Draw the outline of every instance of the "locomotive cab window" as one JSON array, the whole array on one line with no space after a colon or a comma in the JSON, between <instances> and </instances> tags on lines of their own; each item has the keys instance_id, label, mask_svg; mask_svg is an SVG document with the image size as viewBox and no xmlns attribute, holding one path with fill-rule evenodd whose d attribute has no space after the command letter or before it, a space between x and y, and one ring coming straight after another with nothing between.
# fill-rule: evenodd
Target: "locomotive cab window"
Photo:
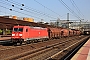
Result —
<instances>
[{"instance_id":1,"label":"locomotive cab window","mask_svg":"<svg viewBox=\"0 0 90 60\"><path fill-rule=\"evenodd\" d=\"M14 30L12 31L17 32L23 32L23 28L14 28Z\"/></svg>"}]
</instances>

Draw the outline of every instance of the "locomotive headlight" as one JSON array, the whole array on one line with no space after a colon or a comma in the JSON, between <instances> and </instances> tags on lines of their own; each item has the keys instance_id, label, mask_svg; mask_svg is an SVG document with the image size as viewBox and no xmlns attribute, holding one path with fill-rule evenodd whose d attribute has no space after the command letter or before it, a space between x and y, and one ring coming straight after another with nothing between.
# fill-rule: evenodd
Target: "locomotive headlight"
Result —
<instances>
[{"instance_id":1,"label":"locomotive headlight","mask_svg":"<svg viewBox=\"0 0 90 60\"><path fill-rule=\"evenodd\" d=\"M12 34L12 36L15 36L15 34Z\"/></svg>"},{"instance_id":2,"label":"locomotive headlight","mask_svg":"<svg viewBox=\"0 0 90 60\"><path fill-rule=\"evenodd\" d=\"M22 34L19 34L19 36L22 36Z\"/></svg>"},{"instance_id":3,"label":"locomotive headlight","mask_svg":"<svg viewBox=\"0 0 90 60\"><path fill-rule=\"evenodd\" d=\"M89 34L89 32L86 33Z\"/></svg>"}]
</instances>

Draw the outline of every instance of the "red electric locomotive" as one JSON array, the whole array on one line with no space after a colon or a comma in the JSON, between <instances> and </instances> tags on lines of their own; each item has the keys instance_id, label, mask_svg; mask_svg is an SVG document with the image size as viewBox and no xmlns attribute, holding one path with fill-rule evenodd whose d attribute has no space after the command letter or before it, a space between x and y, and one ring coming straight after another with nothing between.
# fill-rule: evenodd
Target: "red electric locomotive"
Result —
<instances>
[{"instance_id":1,"label":"red electric locomotive","mask_svg":"<svg viewBox=\"0 0 90 60\"><path fill-rule=\"evenodd\" d=\"M17 42L21 43L25 41L35 40L35 39L48 38L48 32L47 28L36 27L24 26L14 26L13 28L12 35L11 39L13 43L17 43Z\"/></svg>"}]
</instances>

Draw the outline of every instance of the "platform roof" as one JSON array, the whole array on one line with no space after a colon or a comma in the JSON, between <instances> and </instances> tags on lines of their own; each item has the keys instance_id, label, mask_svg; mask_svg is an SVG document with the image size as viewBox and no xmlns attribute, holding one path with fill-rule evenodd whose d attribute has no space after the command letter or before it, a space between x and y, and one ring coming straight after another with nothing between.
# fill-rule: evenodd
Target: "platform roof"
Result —
<instances>
[{"instance_id":1,"label":"platform roof","mask_svg":"<svg viewBox=\"0 0 90 60\"><path fill-rule=\"evenodd\" d=\"M5 28L10 29L14 26L19 25L26 26L30 26L43 27L52 27L49 25L39 23L31 22L20 20L13 19L9 18L0 17L0 29L4 29Z\"/></svg>"}]
</instances>

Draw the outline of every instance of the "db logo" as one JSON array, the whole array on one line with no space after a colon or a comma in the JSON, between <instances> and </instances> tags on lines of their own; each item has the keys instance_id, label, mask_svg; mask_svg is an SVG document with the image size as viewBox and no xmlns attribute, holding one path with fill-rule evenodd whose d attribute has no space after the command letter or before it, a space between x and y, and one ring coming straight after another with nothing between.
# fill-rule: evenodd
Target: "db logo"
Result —
<instances>
[{"instance_id":1,"label":"db logo","mask_svg":"<svg viewBox=\"0 0 90 60\"><path fill-rule=\"evenodd\" d=\"M18 33L15 35L18 36Z\"/></svg>"}]
</instances>

